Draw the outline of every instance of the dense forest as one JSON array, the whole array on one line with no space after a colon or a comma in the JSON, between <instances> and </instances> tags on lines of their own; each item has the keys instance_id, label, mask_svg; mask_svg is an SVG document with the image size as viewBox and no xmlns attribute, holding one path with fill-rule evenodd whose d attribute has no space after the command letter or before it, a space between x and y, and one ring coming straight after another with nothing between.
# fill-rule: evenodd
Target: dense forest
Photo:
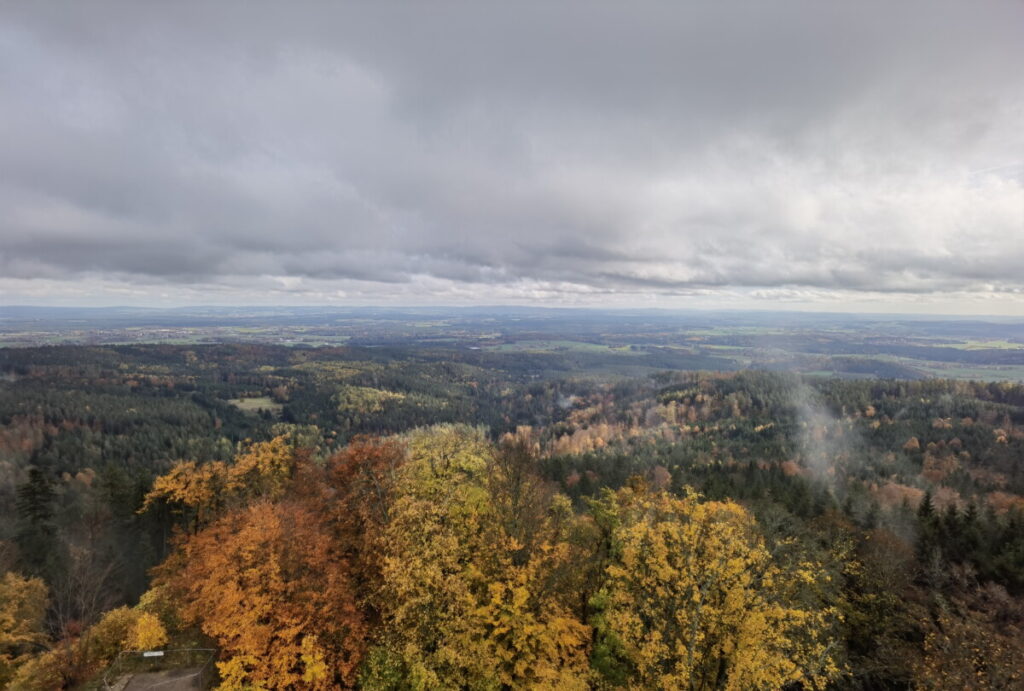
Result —
<instances>
[{"instance_id":1,"label":"dense forest","mask_svg":"<svg viewBox=\"0 0 1024 691\"><path fill-rule=\"evenodd\" d=\"M588 353L491 352L443 347L286 347L247 345L46 346L0 350L0 637L0 684L16 689L96 688L123 650L213 648L219 689L375 689L646 688L657 689L1014 689L1024 681L1024 384L946 380L846 379L748 370L609 373Z\"/></svg>"}]
</instances>

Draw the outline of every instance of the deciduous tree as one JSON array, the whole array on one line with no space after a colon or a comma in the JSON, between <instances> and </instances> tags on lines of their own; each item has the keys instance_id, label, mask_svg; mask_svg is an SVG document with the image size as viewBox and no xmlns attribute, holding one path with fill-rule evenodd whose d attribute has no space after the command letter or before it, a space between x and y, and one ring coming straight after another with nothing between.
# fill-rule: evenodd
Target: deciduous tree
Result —
<instances>
[{"instance_id":1,"label":"deciduous tree","mask_svg":"<svg viewBox=\"0 0 1024 691\"><path fill-rule=\"evenodd\" d=\"M414 688L586 688L589 631L568 606L569 596L557 589L558 566L566 561L568 545L559 542L557 532L541 522L554 520L557 509L535 524L539 533L528 550L506 511L516 492L497 498L492 489L532 486L533 481L490 482L488 472L495 469L493 451L477 431L465 428L441 427L418 435L410 441L409 460L401 469L399 491L385 535L386 554L381 595L387 634L374 654L362 681L366 688L386 688L397 680Z\"/></svg>"},{"instance_id":2,"label":"deciduous tree","mask_svg":"<svg viewBox=\"0 0 1024 691\"><path fill-rule=\"evenodd\" d=\"M41 646L46 639L43 630L44 619L47 602L47 594L45 585L40 578L27 578L13 572L6 572L0 581L0 685L5 685L16 668Z\"/></svg>"},{"instance_id":3,"label":"deciduous tree","mask_svg":"<svg viewBox=\"0 0 1024 691\"><path fill-rule=\"evenodd\" d=\"M328 689L353 682L355 669L362 655L367 630L355 597L347 565L320 513L294 501L273 502L264 498L247 507L231 511L184 542L178 555L162 567L160 578L180 594L184 617L215 638L227 657L220 667L226 688Z\"/></svg>"},{"instance_id":4,"label":"deciduous tree","mask_svg":"<svg viewBox=\"0 0 1024 691\"><path fill-rule=\"evenodd\" d=\"M776 689L791 683L820 684L838 672L820 635L826 615L783 600L783 579L813 580L822 576L809 566L784 574L774 563L757 532L754 517L734 502L701 501L694 493L680 498L664 493L649 493L642 488L626 488L619 493L620 517L613 534L614 559L607 569L608 580L599 600L603 610L596 618L605 654L618 657L631 685L664 689Z\"/></svg>"}]
</instances>

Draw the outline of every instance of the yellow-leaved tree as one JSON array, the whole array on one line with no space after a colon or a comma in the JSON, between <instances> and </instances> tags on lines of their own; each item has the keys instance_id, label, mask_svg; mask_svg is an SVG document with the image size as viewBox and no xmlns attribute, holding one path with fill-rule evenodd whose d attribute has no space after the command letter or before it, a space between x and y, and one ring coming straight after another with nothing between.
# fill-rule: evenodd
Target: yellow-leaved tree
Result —
<instances>
[{"instance_id":1,"label":"yellow-leaved tree","mask_svg":"<svg viewBox=\"0 0 1024 691\"><path fill-rule=\"evenodd\" d=\"M151 490L147 494L140 512L145 512L161 501L187 516L193 533L197 532L230 506L258 498L278 498L283 495L296 468L297 456L287 435L280 435L269 441L251 444L229 464L218 461L202 464L191 461L178 461L167 474L157 477Z\"/></svg>"},{"instance_id":2,"label":"yellow-leaved tree","mask_svg":"<svg viewBox=\"0 0 1024 691\"><path fill-rule=\"evenodd\" d=\"M400 468L397 494L383 540L385 552L379 600L386 634L369 656L360 681L363 689L408 688L421 689L586 688L589 629L575 617L567 603L569 596L558 587L559 566L566 562L568 546L558 541L559 514L571 513L567 503L539 493L534 499L546 503L533 527L529 545L501 507L511 505L521 510L525 496L498 497L494 476L503 469L479 429L443 425L415 434L409 441L408 461ZM511 478L504 486L518 492L530 486Z\"/></svg>"},{"instance_id":3,"label":"yellow-leaved tree","mask_svg":"<svg viewBox=\"0 0 1024 691\"><path fill-rule=\"evenodd\" d=\"M13 572L7 572L0 580L0 685L5 687L17 667L29 658L46 639L42 629L47 602L47 588L40 578L27 578Z\"/></svg>"},{"instance_id":4,"label":"yellow-leaved tree","mask_svg":"<svg viewBox=\"0 0 1024 691\"><path fill-rule=\"evenodd\" d=\"M156 478L151 489L147 494L140 512L148 510L159 501L165 502L181 513L187 514L193 532L197 532L202 525L206 524L223 505L225 491L226 467L223 462L217 461L205 464L198 464L194 461L180 461L175 464L169 472Z\"/></svg>"},{"instance_id":5,"label":"yellow-leaved tree","mask_svg":"<svg viewBox=\"0 0 1024 691\"><path fill-rule=\"evenodd\" d=\"M157 616L148 612L141 612L129 632L127 639L127 648L134 650L153 650L164 646L168 640L167 632Z\"/></svg>"},{"instance_id":6,"label":"yellow-leaved tree","mask_svg":"<svg viewBox=\"0 0 1024 691\"><path fill-rule=\"evenodd\" d=\"M158 648L166 643L167 635L164 625L156 614L149 612L141 605L134 608L123 606L107 611L98 622L84 630L80 636L63 640L60 644L47 646L35 645L35 651L44 650L20 665L4 687L24 691L50 691L63 688L77 688L86 680L98 674L101 669L112 662L121 651ZM152 605L152 591L142 597ZM42 609L38 609L38 618L42 620ZM37 636L36 642L46 639ZM0 604L5 599L0 594Z\"/></svg>"},{"instance_id":7,"label":"yellow-leaved tree","mask_svg":"<svg viewBox=\"0 0 1024 691\"><path fill-rule=\"evenodd\" d=\"M773 560L757 530L755 520L746 510L734 502L704 501L694 493L679 497L663 492L650 493L644 487L628 487L616 493L606 492L599 512L611 521L612 558L604 588L595 598L598 641L594 664L611 685L661 689L775 689L798 682L815 689L840 673L825 635L832 612L790 601L791 579L809 583L827 577L812 564L802 564L785 573Z\"/></svg>"}]
</instances>

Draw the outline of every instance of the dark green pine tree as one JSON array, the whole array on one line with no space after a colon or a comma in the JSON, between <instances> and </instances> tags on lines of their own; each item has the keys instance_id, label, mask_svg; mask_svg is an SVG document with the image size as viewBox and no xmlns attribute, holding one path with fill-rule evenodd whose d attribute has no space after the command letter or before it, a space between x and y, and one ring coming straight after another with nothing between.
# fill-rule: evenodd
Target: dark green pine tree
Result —
<instances>
[{"instance_id":1,"label":"dark green pine tree","mask_svg":"<svg viewBox=\"0 0 1024 691\"><path fill-rule=\"evenodd\" d=\"M53 521L56 495L51 478L41 469L34 467L29 470L28 480L17 489L16 507L18 515L18 527L16 535L20 559L25 570L32 575L41 576L48 580L52 579L59 561L57 553L57 543Z\"/></svg>"},{"instance_id":2,"label":"dark green pine tree","mask_svg":"<svg viewBox=\"0 0 1024 691\"><path fill-rule=\"evenodd\" d=\"M931 492L928 489L925 493L918 507L918 516L923 520L931 519L935 513Z\"/></svg>"},{"instance_id":3,"label":"dark green pine tree","mask_svg":"<svg viewBox=\"0 0 1024 691\"><path fill-rule=\"evenodd\" d=\"M53 504L56 497L52 481L46 473L38 468L32 467L29 471L29 476L27 481L17 489L17 496L16 505L19 518L24 522L34 525L41 525L48 524L52 521L54 514Z\"/></svg>"}]
</instances>

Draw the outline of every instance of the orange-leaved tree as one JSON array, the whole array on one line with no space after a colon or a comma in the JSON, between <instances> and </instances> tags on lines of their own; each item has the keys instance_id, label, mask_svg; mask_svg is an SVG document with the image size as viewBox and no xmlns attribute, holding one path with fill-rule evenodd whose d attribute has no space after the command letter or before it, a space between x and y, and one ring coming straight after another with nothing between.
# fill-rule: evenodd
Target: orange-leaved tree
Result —
<instances>
[{"instance_id":1,"label":"orange-leaved tree","mask_svg":"<svg viewBox=\"0 0 1024 691\"><path fill-rule=\"evenodd\" d=\"M366 644L368 627L352 566L354 538L348 537L338 519L340 512L329 508L338 493L325 480L325 473L283 435L269 441L250 445L230 463L180 463L156 482L146 501L147 507L159 501L192 513L191 534L180 535L177 550L158 570L158 586L176 602L183 624L195 625L218 642L224 659L219 665L225 688L331 688L351 684Z\"/></svg>"},{"instance_id":2,"label":"orange-leaved tree","mask_svg":"<svg viewBox=\"0 0 1024 691\"><path fill-rule=\"evenodd\" d=\"M323 505L329 513L341 547L352 569L352 575L361 600L367 608L368 619L376 620L370 598L379 584L383 555L383 532L391 516L391 508L394 502L399 470L405 458L405 447L395 439L384 439L357 435L343 450L328 461Z\"/></svg>"},{"instance_id":3,"label":"orange-leaved tree","mask_svg":"<svg viewBox=\"0 0 1024 691\"><path fill-rule=\"evenodd\" d=\"M205 633L216 640L227 660L218 664L226 688L329 689L352 683L368 631L354 592L348 566L321 512L295 501L261 499L248 506L227 513L181 545L180 551L160 569L160 579L180 595L184 620L197 623Z\"/></svg>"}]
</instances>

